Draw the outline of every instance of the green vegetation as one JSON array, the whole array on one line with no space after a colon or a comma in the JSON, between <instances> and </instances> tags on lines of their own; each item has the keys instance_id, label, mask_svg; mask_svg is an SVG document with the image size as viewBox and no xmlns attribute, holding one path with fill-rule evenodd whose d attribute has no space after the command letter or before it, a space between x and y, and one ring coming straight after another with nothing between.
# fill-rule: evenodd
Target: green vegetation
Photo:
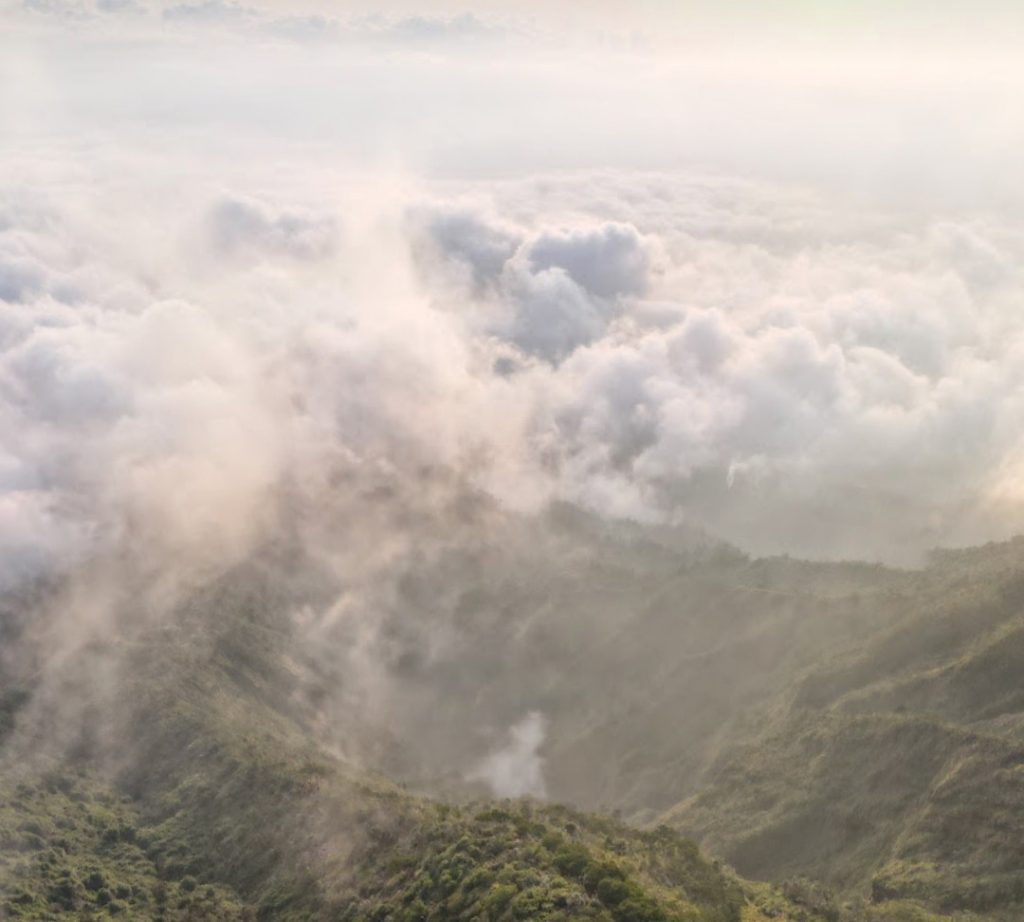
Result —
<instances>
[{"instance_id":1,"label":"green vegetation","mask_svg":"<svg viewBox=\"0 0 1024 922\"><path fill-rule=\"evenodd\" d=\"M0 790L0 881L5 917L29 919L112 917L147 920L239 920L251 918L235 894L219 884L199 885L193 876L176 874L164 865L161 849L144 829L138 810L122 795L90 778L53 770L32 782L5 783Z\"/></svg>"},{"instance_id":2,"label":"green vegetation","mask_svg":"<svg viewBox=\"0 0 1024 922\"><path fill-rule=\"evenodd\" d=\"M389 691L399 703L385 729L353 707L324 707L332 688L347 688L344 668L303 644L288 614L310 591L305 563L245 568L193 593L172 617L131 627L78 650L75 668L41 694L32 668L0 674L0 913L11 918L430 920L596 919L618 922L918 922L1019 919L1024 913L1024 708L1018 681L1024 670L1024 541L942 556L921 573L787 560L753 561L727 549L678 548L663 534L608 535L574 519L540 561L529 541L450 551L401 575L393 620L384 619ZM502 727L534 707L550 719L544 771L554 796L593 811L621 811L630 823L537 803L480 804L480 793L442 767L470 765L481 750L465 729L476 721ZM67 687L83 695L95 673L118 691L59 715ZM459 637L459 656L419 654L425 633ZM434 599L420 621L400 617L403 606ZM39 746L51 727L62 727L59 745ZM431 719L444 701L445 721Z\"/></svg>"},{"instance_id":3,"label":"green vegetation","mask_svg":"<svg viewBox=\"0 0 1024 922\"><path fill-rule=\"evenodd\" d=\"M364 866L386 867L387 878L370 879L359 887L359 902L345 917L353 920L423 920L528 919L548 920L589 919L617 922L739 922L746 899L740 886L704 859L693 844L665 828L645 833L560 808L505 804L471 812L440 808L436 816L405 841L377 841L361 856Z\"/></svg>"},{"instance_id":4,"label":"green vegetation","mask_svg":"<svg viewBox=\"0 0 1024 922\"><path fill-rule=\"evenodd\" d=\"M1017 541L969 551L942 553L923 573L910 575L896 597L896 616L838 654L798 674L767 709L763 730L722 749L697 792L666 813L666 822L697 836L747 874L769 880L802 873L880 902L903 898L918 900L940 911L1002 912L1009 919L1024 915L1024 839L1019 818L1024 814L1024 737L1019 732L1023 703L1019 677L1024 674L1024 543Z\"/></svg>"},{"instance_id":5,"label":"green vegetation","mask_svg":"<svg viewBox=\"0 0 1024 922\"><path fill-rule=\"evenodd\" d=\"M693 843L664 827L647 832L562 807L517 803L453 806L416 797L320 748L305 725L306 711L295 699L287 622L275 616L267 588L248 578L212 587L200 603L183 607L176 619L131 636L118 680L122 693L94 727L70 742L66 756L25 756L17 729L31 728L32 704L25 704L5 756L0 794L0 912L13 919L108 918L154 919L376 920L601 920L605 922L739 922L750 919L760 895L702 855ZM778 894L772 894L773 919L821 921ZM113 765L97 738L131 740ZM109 668L111 650L96 646L90 655Z\"/></svg>"}]
</instances>

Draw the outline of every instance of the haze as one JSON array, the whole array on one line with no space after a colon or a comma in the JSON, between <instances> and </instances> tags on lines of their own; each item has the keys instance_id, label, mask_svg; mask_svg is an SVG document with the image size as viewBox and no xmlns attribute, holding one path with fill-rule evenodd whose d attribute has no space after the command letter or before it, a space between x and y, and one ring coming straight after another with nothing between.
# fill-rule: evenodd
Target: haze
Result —
<instances>
[{"instance_id":1,"label":"haze","mask_svg":"<svg viewBox=\"0 0 1024 922\"><path fill-rule=\"evenodd\" d=\"M1024 8L1014 1L612 0L364 3L360 0L0 0L0 917L23 918L541 922L1012 922L1023 913L1024 613L1024 171Z\"/></svg>"}]
</instances>

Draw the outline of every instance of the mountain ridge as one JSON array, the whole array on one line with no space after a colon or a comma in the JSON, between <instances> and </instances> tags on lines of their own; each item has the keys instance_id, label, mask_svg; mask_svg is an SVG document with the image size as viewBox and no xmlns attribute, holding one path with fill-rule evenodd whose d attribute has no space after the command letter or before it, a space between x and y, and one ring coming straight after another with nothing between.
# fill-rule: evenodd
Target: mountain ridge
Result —
<instances>
[{"instance_id":1,"label":"mountain ridge","mask_svg":"<svg viewBox=\"0 0 1024 922\"><path fill-rule=\"evenodd\" d=\"M872 565L749 559L735 550L697 545L683 550L578 520L557 538L571 553L539 554L526 531L481 547L445 546L436 556L420 555L396 576L400 600L432 602L385 612L374 653L391 727L365 705L343 653L350 625L310 646L302 608L338 592L333 577L299 554L273 551L189 591L168 615L135 617L61 655L59 675L7 662L3 682L6 772L24 777L5 789L5 816L67 814L59 785L92 786L143 833L149 849L111 866L104 836L83 838L63 893L83 912L155 912L154 886L164 883L185 914L205 911L183 881L211 887L208 908L268 918L391 918L422 902L426 918L516 917L519 910L598 918L628 900L666 918L749 919L926 919L933 912L1013 919L1020 901L1017 767L1024 764L1013 697L1024 541L950 555L923 571L894 571ZM544 712L550 729L539 751L550 800L574 802L572 810L530 802L487 806L469 768L495 739L490 727L532 707ZM21 819L6 826L5 904L11 917L44 918L61 907L51 874L69 863L22 843ZM686 875L712 875L719 896L701 906L686 887L651 878L650 863L669 840L685 852ZM604 890L622 897L614 906L601 901L598 883L557 864L571 824L584 829L586 862L621 864ZM414 882L451 860L467 835L479 892ZM668 835L665 825L693 837L744 875L778 885L750 883ZM86 887L89 868L145 895L146 904ZM493 886L533 893L540 902L508 900L486 903ZM405 856L408 870L380 877L389 848ZM632 827L587 813L602 809L633 820ZM429 653L420 645L425 636L450 638ZM509 881L499 880L501 863L519 868ZM43 591L25 605L55 602Z\"/></svg>"}]
</instances>

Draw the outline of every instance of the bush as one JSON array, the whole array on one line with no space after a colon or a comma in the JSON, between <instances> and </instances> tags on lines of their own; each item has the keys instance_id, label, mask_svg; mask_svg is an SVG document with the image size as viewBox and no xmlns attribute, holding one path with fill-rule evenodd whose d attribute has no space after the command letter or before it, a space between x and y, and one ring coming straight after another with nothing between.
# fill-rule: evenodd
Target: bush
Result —
<instances>
[{"instance_id":1,"label":"bush","mask_svg":"<svg viewBox=\"0 0 1024 922\"><path fill-rule=\"evenodd\" d=\"M100 870L93 870L83 881L85 887L92 892L97 892L107 886L107 879Z\"/></svg>"}]
</instances>

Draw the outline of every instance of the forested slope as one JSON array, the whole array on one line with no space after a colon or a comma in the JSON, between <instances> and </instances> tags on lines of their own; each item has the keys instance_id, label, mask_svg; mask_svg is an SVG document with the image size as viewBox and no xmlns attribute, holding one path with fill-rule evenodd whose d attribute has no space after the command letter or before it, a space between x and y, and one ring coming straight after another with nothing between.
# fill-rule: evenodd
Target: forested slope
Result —
<instances>
[{"instance_id":1,"label":"forested slope","mask_svg":"<svg viewBox=\"0 0 1024 922\"><path fill-rule=\"evenodd\" d=\"M894 571L872 565L750 559L736 551L671 531L607 526L562 509L539 529L512 521L477 544L451 542L402 562L387 606L374 610L373 633L354 633L352 618L308 625L308 612L347 591L336 576L287 546L271 549L217 578L193 586L160 618L139 617L127 592L104 630L73 639L34 628L40 611L58 611L67 589L45 584L4 603L8 655L2 662L3 886L7 914L43 918L62 912L161 918L459 918L760 919L918 919L931 912L1017 918L1022 898L1020 644L1024 543L942 554L921 571ZM548 731L537 752L546 788L522 804L494 803L474 766L503 739L502 731L526 712L543 713ZM775 881L783 891L743 882L727 866L750 878ZM703 855L665 825L701 842Z\"/></svg>"}]
</instances>

